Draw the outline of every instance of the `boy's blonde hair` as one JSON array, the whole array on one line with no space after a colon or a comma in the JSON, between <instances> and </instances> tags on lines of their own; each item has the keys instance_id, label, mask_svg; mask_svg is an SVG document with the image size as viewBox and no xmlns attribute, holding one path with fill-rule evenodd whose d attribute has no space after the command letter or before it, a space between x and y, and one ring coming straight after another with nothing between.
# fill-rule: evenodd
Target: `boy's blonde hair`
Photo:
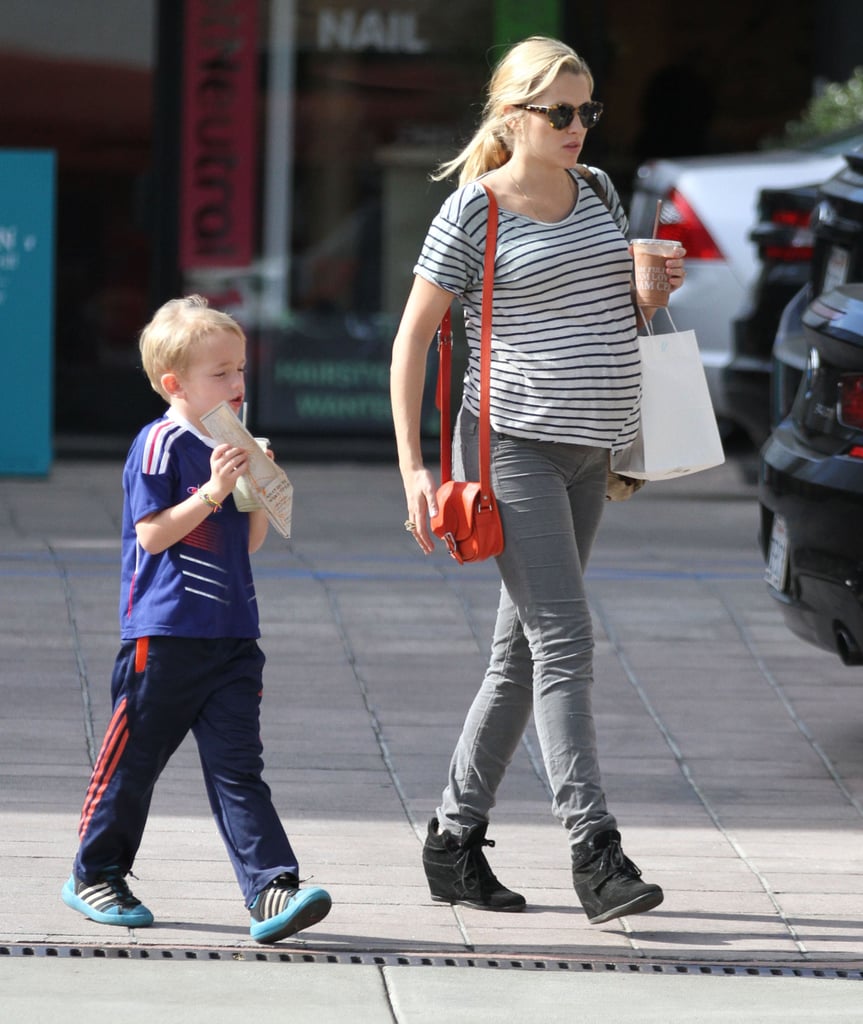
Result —
<instances>
[{"instance_id":1,"label":"boy's blonde hair","mask_svg":"<svg viewBox=\"0 0 863 1024\"><path fill-rule=\"evenodd\" d=\"M182 374L187 370L197 350L209 335L219 331L229 331L245 341L245 334L239 325L229 314L210 308L205 297L195 294L171 300L161 306L141 333L139 345L143 366L152 388L169 402L171 398L162 387L161 378L166 373Z\"/></svg>"},{"instance_id":2,"label":"boy's blonde hair","mask_svg":"<svg viewBox=\"0 0 863 1024\"><path fill-rule=\"evenodd\" d=\"M459 172L459 185L463 185L506 163L512 155L512 125L514 117L525 117L524 111L514 112L505 108L532 102L551 85L560 73L565 72L585 76L592 94L593 79L586 62L570 47L561 41L543 36L532 36L515 45L507 51L494 70L488 88L488 96L481 123L471 140L455 158L441 165L431 178L441 180Z\"/></svg>"}]
</instances>

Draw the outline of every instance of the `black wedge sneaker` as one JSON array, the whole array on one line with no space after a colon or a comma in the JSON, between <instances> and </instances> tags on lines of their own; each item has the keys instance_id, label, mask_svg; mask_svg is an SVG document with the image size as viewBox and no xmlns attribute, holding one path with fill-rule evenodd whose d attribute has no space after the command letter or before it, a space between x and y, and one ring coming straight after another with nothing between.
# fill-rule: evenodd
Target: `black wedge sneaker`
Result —
<instances>
[{"instance_id":1,"label":"black wedge sneaker","mask_svg":"<svg viewBox=\"0 0 863 1024\"><path fill-rule=\"evenodd\" d=\"M516 912L524 909L526 901L523 896L508 889L499 882L492 871L483 852L483 846L494 847L494 841L486 839L487 823L478 824L469 829L460 840L445 830L440 830L438 820L432 817L428 827L428 833L423 850L423 863L433 901L460 904L484 910L503 912Z\"/></svg>"},{"instance_id":2,"label":"black wedge sneaker","mask_svg":"<svg viewBox=\"0 0 863 1024\"><path fill-rule=\"evenodd\" d=\"M665 895L658 885L645 883L641 879L641 870L622 852L620 832L613 830L607 830L574 847L572 873L575 890L591 924L599 924L618 917L645 912L659 906Z\"/></svg>"}]
</instances>

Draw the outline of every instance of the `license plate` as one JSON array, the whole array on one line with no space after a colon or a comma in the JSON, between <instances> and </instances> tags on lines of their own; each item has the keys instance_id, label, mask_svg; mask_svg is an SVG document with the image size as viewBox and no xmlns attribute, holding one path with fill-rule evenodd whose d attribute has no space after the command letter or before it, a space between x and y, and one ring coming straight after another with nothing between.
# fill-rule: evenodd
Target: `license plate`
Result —
<instances>
[{"instance_id":1,"label":"license plate","mask_svg":"<svg viewBox=\"0 0 863 1024\"><path fill-rule=\"evenodd\" d=\"M781 515L775 515L772 526L765 579L768 584L780 593L786 589L789 563L787 523Z\"/></svg>"},{"instance_id":2,"label":"license plate","mask_svg":"<svg viewBox=\"0 0 863 1024\"><path fill-rule=\"evenodd\" d=\"M842 284L847 280L849 260L849 253L840 247L832 246L826 264L822 292L825 293Z\"/></svg>"}]
</instances>

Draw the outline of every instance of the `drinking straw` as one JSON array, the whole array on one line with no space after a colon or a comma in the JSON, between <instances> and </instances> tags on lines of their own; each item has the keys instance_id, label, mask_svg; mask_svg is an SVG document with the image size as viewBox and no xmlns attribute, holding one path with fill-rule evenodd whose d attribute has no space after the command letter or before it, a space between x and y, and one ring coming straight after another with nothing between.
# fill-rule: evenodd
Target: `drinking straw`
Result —
<instances>
[{"instance_id":1,"label":"drinking straw","mask_svg":"<svg viewBox=\"0 0 863 1024\"><path fill-rule=\"evenodd\" d=\"M658 230L662 205L662 199L657 199L655 218L653 228L653 232L651 237L656 238Z\"/></svg>"}]
</instances>

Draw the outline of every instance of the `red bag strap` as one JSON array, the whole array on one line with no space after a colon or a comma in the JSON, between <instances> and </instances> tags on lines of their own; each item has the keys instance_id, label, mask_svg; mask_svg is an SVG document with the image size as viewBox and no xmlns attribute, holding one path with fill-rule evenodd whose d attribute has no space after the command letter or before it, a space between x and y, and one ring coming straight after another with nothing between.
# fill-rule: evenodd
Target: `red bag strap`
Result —
<instances>
[{"instance_id":1,"label":"red bag strap","mask_svg":"<svg viewBox=\"0 0 863 1024\"><path fill-rule=\"evenodd\" d=\"M490 399L491 343L494 275L498 221L498 206L496 198L488 186L483 185L489 199L489 210L486 233L484 260L481 328L479 445L481 506L488 506L491 502L490 443ZM452 338L451 321L451 310L448 309L441 322L438 333L439 364L436 397L436 404L441 414L440 445L441 483L451 480L451 446L450 401Z\"/></svg>"},{"instance_id":2,"label":"red bag strap","mask_svg":"<svg viewBox=\"0 0 863 1024\"><path fill-rule=\"evenodd\" d=\"M441 421L440 430L440 451L441 483L447 483L451 478L452 472L451 447L450 392L452 341L451 308L447 308L438 330L438 346L439 360L436 397L436 405L440 412Z\"/></svg>"}]
</instances>

